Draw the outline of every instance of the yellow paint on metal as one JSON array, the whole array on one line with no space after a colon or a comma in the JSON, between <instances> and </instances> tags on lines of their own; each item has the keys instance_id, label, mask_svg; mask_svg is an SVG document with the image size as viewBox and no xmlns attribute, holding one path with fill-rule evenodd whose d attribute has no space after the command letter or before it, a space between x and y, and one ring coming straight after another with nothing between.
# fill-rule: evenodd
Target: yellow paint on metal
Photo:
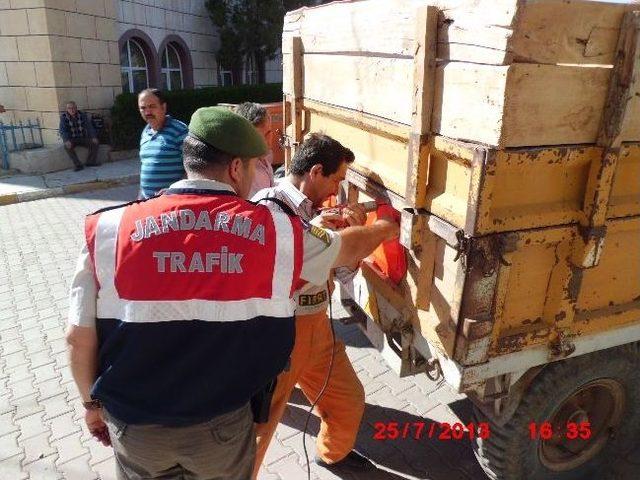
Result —
<instances>
[{"instance_id":1,"label":"yellow paint on metal","mask_svg":"<svg viewBox=\"0 0 640 480\"><path fill-rule=\"evenodd\" d=\"M433 149L430 153L430 166L426 208L437 215L457 226L465 225L467 214L472 175L473 171L469 161L461 161L460 157L455 157L448 153Z\"/></svg>"},{"instance_id":2,"label":"yellow paint on metal","mask_svg":"<svg viewBox=\"0 0 640 480\"><path fill-rule=\"evenodd\" d=\"M581 289L577 301L576 307L579 311L588 310L594 310L632 302L640 299L640 217L632 217L624 220L608 221L604 246L599 265L594 268L584 270Z\"/></svg>"},{"instance_id":3,"label":"yellow paint on metal","mask_svg":"<svg viewBox=\"0 0 640 480\"><path fill-rule=\"evenodd\" d=\"M562 330L572 338L604 331L632 322L640 322L640 216L608 220L606 238L600 264L590 269L575 268L571 263L572 243L580 240L577 226L571 227L553 227L531 231L516 232L515 251L505 254L505 259L512 265L501 267L498 273L498 285L496 289L494 325L491 340L490 356L496 356L549 342L556 330Z\"/></svg>"},{"instance_id":4,"label":"yellow paint on metal","mask_svg":"<svg viewBox=\"0 0 640 480\"><path fill-rule=\"evenodd\" d=\"M609 218L621 217L635 215L640 215L640 144L624 144L621 150L615 175L613 181L612 189L607 216Z\"/></svg>"}]
</instances>

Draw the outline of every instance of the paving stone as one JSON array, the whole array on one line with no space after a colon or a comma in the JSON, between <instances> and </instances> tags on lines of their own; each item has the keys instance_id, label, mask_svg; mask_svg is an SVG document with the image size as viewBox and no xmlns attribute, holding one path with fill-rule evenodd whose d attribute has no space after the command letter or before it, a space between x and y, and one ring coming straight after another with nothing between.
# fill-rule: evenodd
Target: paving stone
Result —
<instances>
[{"instance_id":1,"label":"paving stone","mask_svg":"<svg viewBox=\"0 0 640 480\"><path fill-rule=\"evenodd\" d=\"M113 458L94 465L91 467L93 471L97 473L100 480L117 480L115 470L115 459Z\"/></svg>"},{"instance_id":2,"label":"paving stone","mask_svg":"<svg viewBox=\"0 0 640 480\"><path fill-rule=\"evenodd\" d=\"M67 394L65 390L64 393L42 400L41 401L45 411L45 419L51 419L55 418L64 414L70 413L74 411L73 407L67 399Z\"/></svg>"},{"instance_id":3,"label":"paving stone","mask_svg":"<svg viewBox=\"0 0 640 480\"><path fill-rule=\"evenodd\" d=\"M35 389L33 385L33 376L27 373L28 375L26 378L22 378L22 374L19 381L11 382L9 384L9 389L11 393L12 400L18 400L24 397L30 396L34 393Z\"/></svg>"},{"instance_id":4,"label":"paving stone","mask_svg":"<svg viewBox=\"0 0 640 480\"><path fill-rule=\"evenodd\" d=\"M360 366L366 371L368 375L374 378L379 376L390 370L389 366L385 364L377 357L372 355L368 355L359 360L356 363Z\"/></svg>"},{"instance_id":5,"label":"paving stone","mask_svg":"<svg viewBox=\"0 0 640 480\"><path fill-rule=\"evenodd\" d=\"M16 339L8 341L2 341L2 349L3 355L10 355L17 352L21 351L25 348L19 339Z\"/></svg>"},{"instance_id":6,"label":"paving stone","mask_svg":"<svg viewBox=\"0 0 640 480\"><path fill-rule=\"evenodd\" d=\"M12 399L12 403L15 409L15 419L18 420L22 418L27 417L36 413L44 411L43 407L38 401L37 394L30 394L32 395L25 396L18 399Z\"/></svg>"},{"instance_id":7,"label":"paving stone","mask_svg":"<svg viewBox=\"0 0 640 480\"><path fill-rule=\"evenodd\" d=\"M297 460L297 456L290 456L272 465L268 468L268 472L272 472L277 471L279 476L285 479L307 479L307 471ZM311 471L311 479L318 480L318 475Z\"/></svg>"},{"instance_id":8,"label":"paving stone","mask_svg":"<svg viewBox=\"0 0 640 480\"><path fill-rule=\"evenodd\" d=\"M413 387L414 385L410 379L406 378L400 378L393 370L388 370L388 371L376 377L376 380L381 382L390 388L390 390L393 395L397 395Z\"/></svg>"},{"instance_id":9,"label":"paving stone","mask_svg":"<svg viewBox=\"0 0 640 480\"><path fill-rule=\"evenodd\" d=\"M0 461L23 453L23 449L18 444L17 439L19 435L19 432L13 432L0 436Z\"/></svg>"},{"instance_id":10,"label":"paving stone","mask_svg":"<svg viewBox=\"0 0 640 480\"><path fill-rule=\"evenodd\" d=\"M69 436L56 440L52 440L51 444L57 451L59 455L57 462L59 465L79 457L84 456L89 454L89 450L82 445L79 435L69 435ZM89 466L87 462L87 470Z\"/></svg>"},{"instance_id":11,"label":"paving stone","mask_svg":"<svg viewBox=\"0 0 640 480\"><path fill-rule=\"evenodd\" d=\"M10 401L10 397L8 393L0 396L0 414L11 413L15 412L15 407Z\"/></svg>"},{"instance_id":12,"label":"paving stone","mask_svg":"<svg viewBox=\"0 0 640 480\"><path fill-rule=\"evenodd\" d=\"M58 461L57 468L62 474L65 480L98 480L98 474L90 469L89 462L90 457L88 453L65 462Z\"/></svg>"},{"instance_id":13,"label":"paving stone","mask_svg":"<svg viewBox=\"0 0 640 480\"><path fill-rule=\"evenodd\" d=\"M24 448L25 456L22 464L25 465L56 454L56 450L50 445L50 432L48 431L20 441L21 446Z\"/></svg>"},{"instance_id":14,"label":"paving stone","mask_svg":"<svg viewBox=\"0 0 640 480\"><path fill-rule=\"evenodd\" d=\"M43 412L39 412L16 420L14 422L19 428L20 434L21 432L20 441L27 439L43 433L49 433L50 435L49 427L44 418Z\"/></svg>"},{"instance_id":15,"label":"paving stone","mask_svg":"<svg viewBox=\"0 0 640 480\"><path fill-rule=\"evenodd\" d=\"M19 398L20 394L16 391L13 390L16 385L15 389L19 389L21 382L25 382L28 394L33 390L32 383L34 379L34 375L33 375L29 364L25 363L14 367L5 367L6 376L7 390L12 391L15 398Z\"/></svg>"},{"instance_id":16,"label":"paving stone","mask_svg":"<svg viewBox=\"0 0 640 480\"><path fill-rule=\"evenodd\" d=\"M281 440L274 435L270 443L263 462L266 465L270 465L286 457L291 455L295 455L294 451L291 447L283 445ZM298 430L297 434L301 433ZM280 430L280 427L277 429Z\"/></svg>"},{"instance_id":17,"label":"paving stone","mask_svg":"<svg viewBox=\"0 0 640 480\"><path fill-rule=\"evenodd\" d=\"M17 426L13 420L13 412L8 412L0 415L0 436L10 433L15 432L19 430L19 426Z\"/></svg>"},{"instance_id":18,"label":"paving stone","mask_svg":"<svg viewBox=\"0 0 640 480\"><path fill-rule=\"evenodd\" d=\"M50 420L50 427L52 435L52 440L56 440L81 431L80 425L75 422L71 413L68 413L54 418Z\"/></svg>"},{"instance_id":19,"label":"paving stone","mask_svg":"<svg viewBox=\"0 0 640 480\"><path fill-rule=\"evenodd\" d=\"M27 472L22 470L21 461L23 456L19 455L17 455L4 459L0 459L0 479L13 480L27 480L29 476ZM0 458L2 457L1 450L0 452Z\"/></svg>"},{"instance_id":20,"label":"paving stone","mask_svg":"<svg viewBox=\"0 0 640 480\"><path fill-rule=\"evenodd\" d=\"M83 446L89 450L91 457L90 464L94 471L98 471L95 467L97 464L102 463L106 460L110 459L114 456L113 453L113 449L110 447L105 447L92 437L88 436L87 432L87 437L83 439ZM85 432L83 427L83 438Z\"/></svg>"},{"instance_id":21,"label":"paving stone","mask_svg":"<svg viewBox=\"0 0 640 480\"><path fill-rule=\"evenodd\" d=\"M258 473L257 480L282 480L282 477L281 477L276 474L271 473L267 472L263 470Z\"/></svg>"},{"instance_id":22,"label":"paving stone","mask_svg":"<svg viewBox=\"0 0 640 480\"><path fill-rule=\"evenodd\" d=\"M29 473L29 480L62 480L62 474L56 471L54 462L55 460L55 456L43 458L22 467Z\"/></svg>"},{"instance_id":23,"label":"paving stone","mask_svg":"<svg viewBox=\"0 0 640 480\"><path fill-rule=\"evenodd\" d=\"M39 393L38 397L42 401L52 397L67 393L65 386L61 383L62 377L56 370L56 377L41 383L37 384L36 387Z\"/></svg>"},{"instance_id":24,"label":"paving stone","mask_svg":"<svg viewBox=\"0 0 640 480\"><path fill-rule=\"evenodd\" d=\"M55 380L61 376L59 372L54 369L55 365L55 360L50 357L51 363L39 366L35 368L32 367L32 371L35 375L34 384L37 388L38 385L48 381Z\"/></svg>"},{"instance_id":25,"label":"paving stone","mask_svg":"<svg viewBox=\"0 0 640 480\"><path fill-rule=\"evenodd\" d=\"M421 416L425 414L430 410L437 406L438 402L433 399L430 394L424 394L414 383L411 388L397 394L396 397L400 400L408 402L415 409L415 413Z\"/></svg>"}]
</instances>

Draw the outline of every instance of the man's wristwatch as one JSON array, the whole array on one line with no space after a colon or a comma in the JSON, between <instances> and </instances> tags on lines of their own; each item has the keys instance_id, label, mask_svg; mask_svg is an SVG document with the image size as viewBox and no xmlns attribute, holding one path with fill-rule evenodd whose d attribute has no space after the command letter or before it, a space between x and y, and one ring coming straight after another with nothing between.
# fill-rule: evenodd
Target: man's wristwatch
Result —
<instances>
[{"instance_id":1,"label":"man's wristwatch","mask_svg":"<svg viewBox=\"0 0 640 480\"><path fill-rule=\"evenodd\" d=\"M96 399L91 399L93 400L82 402L85 409L88 410L98 410L102 408L102 404L100 400Z\"/></svg>"}]
</instances>

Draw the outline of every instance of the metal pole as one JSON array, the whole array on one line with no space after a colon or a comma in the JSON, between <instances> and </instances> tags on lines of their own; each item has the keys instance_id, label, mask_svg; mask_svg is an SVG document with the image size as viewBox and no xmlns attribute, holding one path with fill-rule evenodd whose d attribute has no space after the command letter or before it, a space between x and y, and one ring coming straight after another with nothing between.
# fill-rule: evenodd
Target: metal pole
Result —
<instances>
[{"instance_id":1,"label":"metal pole","mask_svg":"<svg viewBox=\"0 0 640 480\"><path fill-rule=\"evenodd\" d=\"M13 144L13 149L16 150L17 148L17 143L16 136L15 132L17 128L12 120L11 125L11 129Z\"/></svg>"},{"instance_id":2,"label":"metal pole","mask_svg":"<svg viewBox=\"0 0 640 480\"><path fill-rule=\"evenodd\" d=\"M23 121L21 119L19 123L21 132L23 139L23 141L21 149L24 148L24 144L26 143L26 139L24 129Z\"/></svg>"},{"instance_id":3,"label":"metal pole","mask_svg":"<svg viewBox=\"0 0 640 480\"><path fill-rule=\"evenodd\" d=\"M0 141L2 149L2 165L3 169L9 169L8 154L8 149L6 143L6 129L4 128L4 124L0 121L0 128L1 134Z\"/></svg>"},{"instance_id":4,"label":"metal pole","mask_svg":"<svg viewBox=\"0 0 640 480\"><path fill-rule=\"evenodd\" d=\"M36 121L40 138L40 146L43 146L43 140L40 122L39 118L37 118Z\"/></svg>"}]
</instances>

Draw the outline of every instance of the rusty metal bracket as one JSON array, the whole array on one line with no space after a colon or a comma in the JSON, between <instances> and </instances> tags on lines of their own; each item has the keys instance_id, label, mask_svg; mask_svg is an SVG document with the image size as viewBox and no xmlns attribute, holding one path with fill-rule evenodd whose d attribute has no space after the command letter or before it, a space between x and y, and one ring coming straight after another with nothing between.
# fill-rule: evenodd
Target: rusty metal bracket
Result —
<instances>
[{"instance_id":1,"label":"rusty metal bracket","mask_svg":"<svg viewBox=\"0 0 640 480\"><path fill-rule=\"evenodd\" d=\"M462 260L465 270L475 267L480 268L484 275L488 277L494 274L498 264L505 266L512 266L503 256L508 249L508 241L505 235L493 235L475 238L465 235L464 230L457 230L456 237L458 242L455 246L456 254L453 261Z\"/></svg>"},{"instance_id":2,"label":"rusty metal bracket","mask_svg":"<svg viewBox=\"0 0 640 480\"><path fill-rule=\"evenodd\" d=\"M454 258L454 262L455 262L462 258L463 263L471 250L471 236L466 236L464 230L458 230L455 234L456 239L458 243L455 245L456 255Z\"/></svg>"},{"instance_id":3,"label":"rusty metal bracket","mask_svg":"<svg viewBox=\"0 0 640 480\"><path fill-rule=\"evenodd\" d=\"M428 359L426 364L425 373L430 380L434 382L440 381L438 380L443 377L443 371L440 362L437 358L433 357Z\"/></svg>"},{"instance_id":4,"label":"rusty metal bracket","mask_svg":"<svg viewBox=\"0 0 640 480\"><path fill-rule=\"evenodd\" d=\"M561 330L557 332L557 336L550 342L549 346L550 350L549 355L550 359L555 359L555 360L568 357L570 355L575 352L576 348L575 344L570 341L570 336L564 331Z\"/></svg>"}]
</instances>

